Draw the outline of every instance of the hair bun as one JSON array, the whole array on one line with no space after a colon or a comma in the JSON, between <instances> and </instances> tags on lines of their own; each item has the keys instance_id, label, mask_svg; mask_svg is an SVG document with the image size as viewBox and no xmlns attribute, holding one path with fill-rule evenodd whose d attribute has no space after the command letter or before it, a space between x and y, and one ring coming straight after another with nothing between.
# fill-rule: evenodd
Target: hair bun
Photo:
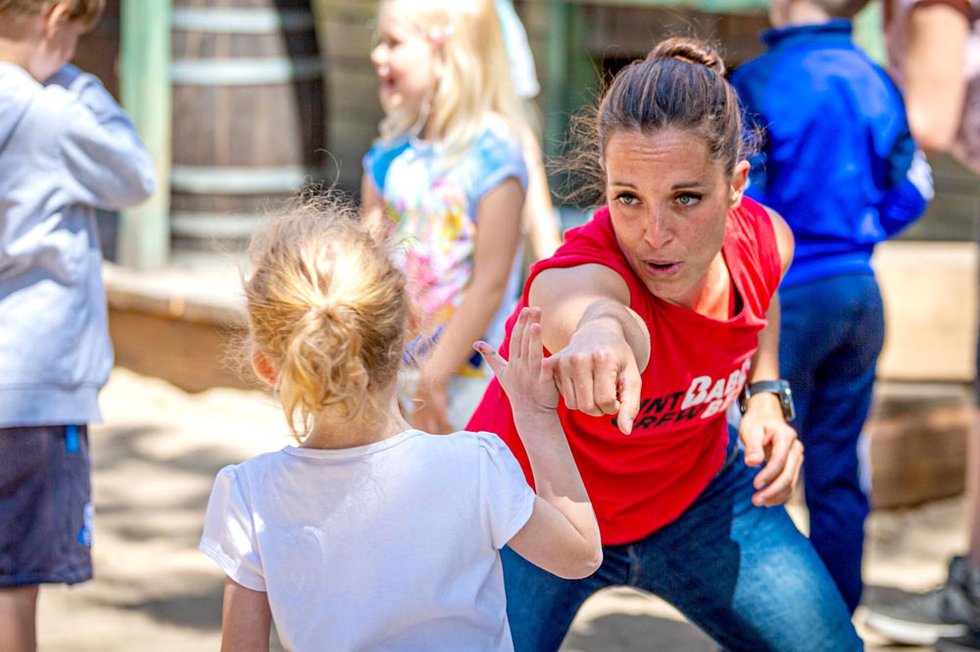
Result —
<instances>
[{"instance_id":1,"label":"hair bun","mask_svg":"<svg viewBox=\"0 0 980 652\"><path fill-rule=\"evenodd\" d=\"M674 37L660 42L648 55L646 60L673 58L693 64L700 64L716 72L720 75L724 75L726 71L725 65L719 54L709 45L696 39L683 37Z\"/></svg>"}]
</instances>

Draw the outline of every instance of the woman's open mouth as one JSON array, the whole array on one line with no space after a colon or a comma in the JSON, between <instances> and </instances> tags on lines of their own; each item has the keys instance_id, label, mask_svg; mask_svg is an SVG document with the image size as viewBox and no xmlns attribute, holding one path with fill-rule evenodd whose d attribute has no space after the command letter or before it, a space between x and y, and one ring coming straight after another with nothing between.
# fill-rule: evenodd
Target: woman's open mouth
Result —
<instances>
[{"instance_id":1,"label":"woman's open mouth","mask_svg":"<svg viewBox=\"0 0 980 652\"><path fill-rule=\"evenodd\" d=\"M654 276L671 276L675 274L680 270L682 263L677 261L654 261L648 260L643 262L646 270Z\"/></svg>"}]
</instances>

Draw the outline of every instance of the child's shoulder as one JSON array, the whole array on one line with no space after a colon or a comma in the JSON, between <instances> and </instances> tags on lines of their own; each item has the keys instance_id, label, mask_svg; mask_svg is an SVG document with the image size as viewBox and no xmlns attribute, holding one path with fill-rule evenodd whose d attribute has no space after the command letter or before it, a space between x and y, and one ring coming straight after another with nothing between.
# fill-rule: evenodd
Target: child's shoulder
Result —
<instances>
[{"instance_id":1,"label":"child's shoulder","mask_svg":"<svg viewBox=\"0 0 980 652\"><path fill-rule=\"evenodd\" d=\"M516 465L516 459L507 444L497 434L485 431L461 431L458 435L465 438L466 443L478 452L481 457L485 457L494 460L503 458L507 463L513 461Z\"/></svg>"},{"instance_id":2,"label":"child's shoulder","mask_svg":"<svg viewBox=\"0 0 980 652\"><path fill-rule=\"evenodd\" d=\"M0 62L0 97L6 104L15 103L29 104L32 110L61 111L77 99L74 93L59 85L45 85L37 81L26 70L14 64Z\"/></svg>"},{"instance_id":3,"label":"child's shoulder","mask_svg":"<svg viewBox=\"0 0 980 652\"><path fill-rule=\"evenodd\" d=\"M508 457L514 456L504 441L496 434L485 431L474 431L462 430L447 434L435 435L418 431L422 436L419 442L421 446L449 449L454 449L455 453L466 452L483 457L487 456L493 458L501 456Z\"/></svg>"},{"instance_id":4,"label":"child's shoulder","mask_svg":"<svg viewBox=\"0 0 980 652\"><path fill-rule=\"evenodd\" d=\"M474 143L475 147L478 151L506 151L512 153L521 151L521 145L520 140L513 126L502 117L492 113L483 122Z\"/></svg>"},{"instance_id":5,"label":"child's shoulder","mask_svg":"<svg viewBox=\"0 0 980 652\"><path fill-rule=\"evenodd\" d=\"M477 188L490 189L502 180L509 177L516 177L525 188L527 184L527 170L520 139L512 128L501 118L494 117L487 120L469 150L468 156L473 163L474 173L478 179Z\"/></svg>"},{"instance_id":6,"label":"child's shoulder","mask_svg":"<svg viewBox=\"0 0 980 652\"><path fill-rule=\"evenodd\" d=\"M279 468L288 457L288 451L292 446L287 446L279 450L262 453L238 463L228 465L219 470L217 475L219 479L232 484L247 482L248 478L260 476Z\"/></svg>"},{"instance_id":7,"label":"child's shoulder","mask_svg":"<svg viewBox=\"0 0 980 652\"><path fill-rule=\"evenodd\" d=\"M45 86L38 82L25 70L13 64L0 63L0 120L0 132L6 127L22 132L28 129L39 137L55 138L60 132L58 125L64 124L77 102L75 94L65 88L55 85Z\"/></svg>"}]
</instances>

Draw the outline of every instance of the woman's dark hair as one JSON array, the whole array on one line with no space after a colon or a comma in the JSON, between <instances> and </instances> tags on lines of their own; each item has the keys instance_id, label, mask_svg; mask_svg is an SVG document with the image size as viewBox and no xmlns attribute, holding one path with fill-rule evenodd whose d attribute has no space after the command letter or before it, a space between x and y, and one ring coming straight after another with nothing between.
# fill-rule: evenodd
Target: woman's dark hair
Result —
<instances>
[{"instance_id":1,"label":"woman's dark hair","mask_svg":"<svg viewBox=\"0 0 980 652\"><path fill-rule=\"evenodd\" d=\"M564 167L573 169L579 184L583 181L580 175L584 165L595 166L596 156L602 156L610 136L619 132L636 132L647 134L670 128L683 130L698 136L706 145L713 160L722 163L729 174L746 153L741 111L736 92L724 77L726 70L724 63L716 51L708 45L694 38L676 37L661 42L642 60L635 61L621 70L607 87L597 107L584 116L577 117L573 130L578 151ZM593 179L584 192L602 197L605 179ZM571 193L574 198L583 198L579 187ZM596 187L596 181L602 185L602 190Z\"/></svg>"}]
</instances>

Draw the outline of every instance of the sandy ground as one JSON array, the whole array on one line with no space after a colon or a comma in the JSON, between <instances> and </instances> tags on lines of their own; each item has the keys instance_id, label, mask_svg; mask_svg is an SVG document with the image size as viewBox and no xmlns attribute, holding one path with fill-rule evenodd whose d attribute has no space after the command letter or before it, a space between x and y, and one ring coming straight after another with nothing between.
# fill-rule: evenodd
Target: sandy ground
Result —
<instances>
[{"instance_id":1,"label":"sandy ground","mask_svg":"<svg viewBox=\"0 0 980 652\"><path fill-rule=\"evenodd\" d=\"M218 389L190 395L164 382L117 368L101 400L107 425L92 428L91 437L94 464L96 580L76 587L46 587L40 596L39 641L41 652L200 651L219 648L222 576L216 566L195 549L213 476L220 467L289 443L280 413L270 398L258 392ZM944 577L946 556L965 547L963 500L954 498L915 509L874 513L870 521L866 574L871 600L894 599L900 590L930 589ZM704 652L717 649L713 643L657 598L629 590L612 590L595 595L581 610L563 647L564 652L620 652L650 650ZM860 628L861 610L855 618L869 649L888 650L886 643ZM805 511L794 505L794 518L805 525Z\"/></svg>"}]
</instances>

